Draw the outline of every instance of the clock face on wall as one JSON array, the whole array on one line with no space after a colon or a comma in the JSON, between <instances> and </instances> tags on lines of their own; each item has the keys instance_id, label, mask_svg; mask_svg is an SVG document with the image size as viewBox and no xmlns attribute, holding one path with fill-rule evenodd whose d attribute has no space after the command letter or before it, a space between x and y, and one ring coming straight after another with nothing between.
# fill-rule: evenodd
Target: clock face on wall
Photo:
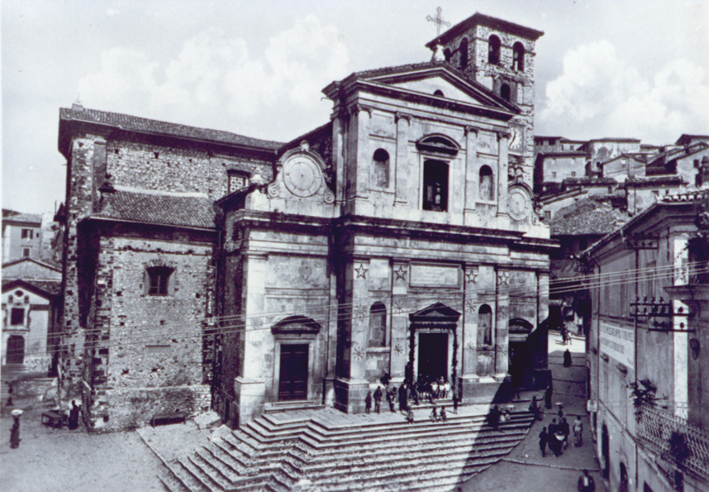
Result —
<instances>
[{"instance_id":1,"label":"clock face on wall","mask_svg":"<svg viewBox=\"0 0 709 492\"><path fill-rule=\"evenodd\" d=\"M308 197L314 195L319 190L322 183L322 171L319 165L311 159L303 155L299 155L288 160L283 167L283 178L286 188L294 195L300 197Z\"/></svg>"},{"instance_id":2,"label":"clock face on wall","mask_svg":"<svg viewBox=\"0 0 709 492\"><path fill-rule=\"evenodd\" d=\"M508 200L508 213L514 220L523 220L528 216L531 210L531 204L526 194L520 190L512 190L509 195Z\"/></svg>"},{"instance_id":3,"label":"clock face on wall","mask_svg":"<svg viewBox=\"0 0 709 492\"><path fill-rule=\"evenodd\" d=\"M521 152L523 148L523 128L516 126L512 126L510 129L511 134L509 142L509 150L513 152Z\"/></svg>"}]
</instances>

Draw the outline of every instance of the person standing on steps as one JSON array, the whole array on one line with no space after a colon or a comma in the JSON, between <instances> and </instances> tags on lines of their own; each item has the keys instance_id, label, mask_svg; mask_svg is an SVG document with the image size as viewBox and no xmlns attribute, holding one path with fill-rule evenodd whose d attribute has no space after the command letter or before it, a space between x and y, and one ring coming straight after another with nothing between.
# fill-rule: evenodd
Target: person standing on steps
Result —
<instances>
[{"instance_id":1,"label":"person standing on steps","mask_svg":"<svg viewBox=\"0 0 709 492\"><path fill-rule=\"evenodd\" d=\"M368 415L370 413L372 406L372 393L370 389L367 394L365 398L365 411Z\"/></svg>"},{"instance_id":2,"label":"person standing on steps","mask_svg":"<svg viewBox=\"0 0 709 492\"><path fill-rule=\"evenodd\" d=\"M440 413L440 418L442 422L446 422L447 420L447 413L445 407L442 407Z\"/></svg>"},{"instance_id":3,"label":"person standing on steps","mask_svg":"<svg viewBox=\"0 0 709 492\"><path fill-rule=\"evenodd\" d=\"M407 388L405 383L400 386L399 391L399 411L406 412L408 405L408 393Z\"/></svg>"},{"instance_id":4,"label":"person standing on steps","mask_svg":"<svg viewBox=\"0 0 709 492\"><path fill-rule=\"evenodd\" d=\"M20 417L23 412L21 409L16 409L11 412L13 419L13 424L11 429L10 446L13 450L19 447L21 439L20 436Z\"/></svg>"},{"instance_id":5,"label":"person standing on steps","mask_svg":"<svg viewBox=\"0 0 709 492\"><path fill-rule=\"evenodd\" d=\"M76 404L76 401L72 400L72 407L70 410L68 422L68 426L70 430L76 430L79 426L79 415L81 407Z\"/></svg>"},{"instance_id":6,"label":"person standing on steps","mask_svg":"<svg viewBox=\"0 0 709 492\"><path fill-rule=\"evenodd\" d=\"M375 409L376 413L380 414L381 406L382 395L382 391L380 386L377 386L377 388L375 391L374 395Z\"/></svg>"},{"instance_id":7,"label":"person standing on steps","mask_svg":"<svg viewBox=\"0 0 709 492\"><path fill-rule=\"evenodd\" d=\"M414 424L414 414L412 406L407 409L407 422L410 424Z\"/></svg>"},{"instance_id":8,"label":"person standing on steps","mask_svg":"<svg viewBox=\"0 0 709 492\"><path fill-rule=\"evenodd\" d=\"M539 435L539 445L542 455L542 457L545 457L545 453L548 441L549 435L547 432L547 427L544 427L542 431Z\"/></svg>"},{"instance_id":9,"label":"person standing on steps","mask_svg":"<svg viewBox=\"0 0 709 492\"><path fill-rule=\"evenodd\" d=\"M397 394L397 390L395 386L391 386L387 392L387 399L390 409L392 413L396 412L395 407L395 395Z\"/></svg>"}]
</instances>

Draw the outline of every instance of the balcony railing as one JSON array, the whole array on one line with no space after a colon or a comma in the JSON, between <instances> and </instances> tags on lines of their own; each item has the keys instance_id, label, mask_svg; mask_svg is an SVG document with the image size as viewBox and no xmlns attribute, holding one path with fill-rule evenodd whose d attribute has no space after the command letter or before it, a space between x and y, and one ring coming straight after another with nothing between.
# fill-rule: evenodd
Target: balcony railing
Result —
<instances>
[{"instance_id":1,"label":"balcony railing","mask_svg":"<svg viewBox=\"0 0 709 492\"><path fill-rule=\"evenodd\" d=\"M637 436L667 460L675 462L678 466L705 478L709 479L709 434L683 419L672 414L665 410L646 405L641 407L641 412L637 426ZM671 446L671 440L674 432L684 436L685 450L685 457L678 459Z\"/></svg>"}]
</instances>

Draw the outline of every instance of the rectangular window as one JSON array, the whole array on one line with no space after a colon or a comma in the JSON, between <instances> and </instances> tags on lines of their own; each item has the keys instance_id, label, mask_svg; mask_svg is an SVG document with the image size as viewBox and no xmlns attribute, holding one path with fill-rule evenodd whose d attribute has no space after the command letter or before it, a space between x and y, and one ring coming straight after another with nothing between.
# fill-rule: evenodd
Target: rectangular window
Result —
<instances>
[{"instance_id":1,"label":"rectangular window","mask_svg":"<svg viewBox=\"0 0 709 492\"><path fill-rule=\"evenodd\" d=\"M447 211L448 189L448 164L444 162L432 160L427 160L424 162L423 183L423 209L434 211Z\"/></svg>"},{"instance_id":2,"label":"rectangular window","mask_svg":"<svg viewBox=\"0 0 709 492\"><path fill-rule=\"evenodd\" d=\"M29 248L22 248L22 257L26 258L31 256L31 249Z\"/></svg>"},{"instance_id":3,"label":"rectangular window","mask_svg":"<svg viewBox=\"0 0 709 492\"><path fill-rule=\"evenodd\" d=\"M551 211L544 211L544 218L548 220L549 219L551 219Z\"/></svg>"},{"instance_id":4,"label":"rectangular window","mask_svg":"<svg viewBox=\"0 0 709 492\"><path fill-rule=\"evenodd\" d=\"M557 177L557 173L556 172L552 172L552 178L556 178Z\"/></svg>"},{"instance_id":5,"label":"rectangular window","mask_svg":"<svg viewBox=\"0 0 709 492\"><path fill-rule=\"evenodd\" d=\"M24 321L25 309L23 308L11 308L11 325L14 326L23 325Z\"/></svg>"},{"instance_id":6,"label":"rectangular window","mask_svg":"<svg viewBox=\"0 0 709 492\"><path fill-rule=\"evenodd\" d=\"M22 229L21 234L22 239L33 239L33 230L31 229Z\"/></svg>"},{"instance_id":7,"label":"rectangular window","mask_svg":"<svg viewBox=\"0 0 709 492\"><path fill-rule=\"evenodd\" d=\"M149 281L149 285L148 294L151 296L165 296L169 295L169 284L170 276L173 270L167 267L152 267L147 270Z\"/></svg>"},{"instance_id":8,"label":"rectangular window","mask_svg":"<svg viewBox=\"0 0 709 492\"><path fill-rule=\"evenodd\" d=\"M576 172L574 171L571 172L571 177L576 177Z\"/></svg>"}]
</instances>

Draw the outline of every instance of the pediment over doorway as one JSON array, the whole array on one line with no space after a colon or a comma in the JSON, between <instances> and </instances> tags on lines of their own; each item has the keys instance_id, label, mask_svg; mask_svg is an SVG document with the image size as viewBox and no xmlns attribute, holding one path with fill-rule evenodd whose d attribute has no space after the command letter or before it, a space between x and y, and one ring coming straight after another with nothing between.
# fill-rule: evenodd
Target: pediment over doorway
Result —
<instances>
[{"instance_id":1,"label":"pediment over doorway","mask_svg":"<svg viewBox=\"0 0 709 492\"><path fill-rule=\"evenodd\" d=\"M290 316L280 321L273 326L271 330L274 335L307 335L314 336L319 333L321 326L313 320L304 316Z\"/></svg>"},{"instance_id":2,"label":"pediment over doorway","mask_svg":"<svg viewBox=\"0 0 709 492\"><path fill-rule=\"evenodd\" d=\"M409 315L410 322L417 324L433 324L440 325L451 324L455 325L460 317L461 313L449 307L442 303L439 302Z\"/></svg>"}]
</instances>

